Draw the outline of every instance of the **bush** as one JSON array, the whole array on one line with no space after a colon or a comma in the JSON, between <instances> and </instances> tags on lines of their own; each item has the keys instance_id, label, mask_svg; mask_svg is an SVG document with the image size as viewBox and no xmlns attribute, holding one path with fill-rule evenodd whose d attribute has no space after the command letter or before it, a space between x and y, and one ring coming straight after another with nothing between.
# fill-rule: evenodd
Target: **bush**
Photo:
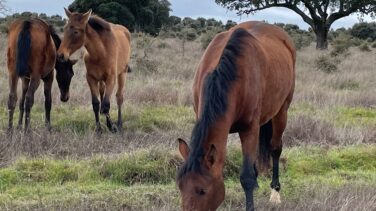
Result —
<instances>
[{"instance_id":1,"label":"bush","mask_svg":"<svg viewBox=\"0 0 376 211\"><path fill-rule=\"evenodd\" d=\"M364 52L368 52L371 51L367 43L365 42L359 46L360 51Z\"/></svg>"},{"instance_id":2,"label":"bush","mask_svg":"<svg viewBox=\"0 0 376 211\"><path fill-rule=\"evenodd\" d=\"M336 57L340 55L344 55L346 56L348 55L348 51L352 44L351 40L351 36L347 34L343 33L341 33L333 40L332 44L333 48L331 52L330 51L330 55Z\"/></svg>"},{"instance_id":3,"label":"bush","mask_svg":"<svg viewBox=\"0 0 376 211\"><path fill-rule=\"evenodd\" d=\"M222 31L220 28L214 28L211 30L207 31L207 33L203 34L201 37L201 45L203 49L206 49L210 43L218 33Z\"/></svg>"},{"instance_id":4,"label":"bush","mask_svg":"<svg viewBox=\"0 0 376 211\"><path fill-rule=\"evenodd\" d=\"M372 48L376 48L376 42L373 42L371 45Z\"/></svg>"},{"instance_id":5,"label":"bush","mask_svg":"<svg viewBox=\"0 0 376 211\"><path fill-rule=\"evenodd\" d=\"M322 71L326 73L332 73L336 71L337 71L337 67L335 63L332 61L331 61L329 57L324 55L320 55L315 61L315 65L317 69L318 70Z\"/></svg>"}]
</instances>

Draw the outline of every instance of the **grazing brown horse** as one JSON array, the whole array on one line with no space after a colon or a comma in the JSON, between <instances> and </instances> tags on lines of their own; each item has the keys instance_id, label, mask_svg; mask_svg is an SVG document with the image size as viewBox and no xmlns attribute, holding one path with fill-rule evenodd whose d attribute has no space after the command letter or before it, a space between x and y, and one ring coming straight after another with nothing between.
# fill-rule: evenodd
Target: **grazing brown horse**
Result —
<instances>
[{"instance_id":1,"label":"grazing brown horse","mask_svg":"<svg viewBox=\"0 0 376 211\"><path fill-rule=\"evenodd\" d=\"M17 100L17 87L18 79L22 78L22 96L19 105L20 112L18 126L20 129L22 126L24 112L26 109L25 120L25 131L29 130L30 122L30 112L34 102L34 94L38 87L42 78L44 85L45 107L45 119L46 127L50 130L51 90L54 74L53 69L56 68L56 77L61 95L60 99L64 102L68 101L69 97L69 88L71 80L73 76L73 71L72 67L76 61L70 61L62 62L56 61L56 53L61 41L54 29L41 19L29 19L27 20L17 20L11 24L9 30L7 56L7 61L9 76L9 82L10 92L8 102L9 115L8 132L11 132L13 127L13 116Z\"/></svg>"},{"instance_id":2,"label":"grazing brown horse","mask_svg":"<svg viewBox=\"0 0 376 211\"><path fill-rule=\"evenodd\" d=\"M106 116L107 126L113 133L122 128L121 108L124 100L124 88L127 72L130 70L128 65L130 57L130 33L124 26L109 23L97 16L91 16L91 11L84 14L74 12L64 9L69 20L64 29L64 38L58 52L59 59L66 60L77 50L84 45L87 51L84 58L87 71L86 77L91 91L92 99L92 104L95 116L96 124L96 131L100 133L101 129L99 119L99 110ZM117 128L113 124L109 115L110 105L110 100L115 87L117 81L117 89L116 96L118 108L118 117ZM101 106L98 98L99 94L101 101Z\"/></svg>"},{"instance_id":3,"label":"grazing brown horse","mask_svg":"<svg viewBox=\"0 0 376 211\"><path fill-rule=\"evenodd\" d=\"M224 199L225 192L224 179L222 174L225 158L228 133L239 133L242 145L243 159L243 165L240 177L240 181L246 196L246 210L254 210L253 191L257 185L257 172L255 164L257 159L262 160L264 165L268 165L271 156L273 160L272 193L271 201L278 202L280 186L278 172L279 159L282 149L281 137L286 126L287 116L287 111L292 100L294 88L295 50L292 42L288 35L278 27L260 22L246 22L236 26L228 31L218 34L206 50L196 73L193 87L194 105L197 121L192 133L190 148L183 139L179 139L179 149L185 161L178 174L177 183L181 193L183 210L216 210Z\"/></svg>"}]
</instances>

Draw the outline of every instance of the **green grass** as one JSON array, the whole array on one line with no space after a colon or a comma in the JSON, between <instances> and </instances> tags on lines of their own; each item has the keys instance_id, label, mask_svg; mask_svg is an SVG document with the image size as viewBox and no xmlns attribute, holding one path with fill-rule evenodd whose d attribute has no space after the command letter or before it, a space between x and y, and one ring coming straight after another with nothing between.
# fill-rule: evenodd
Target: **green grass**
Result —
<instances>
[{"instance_id":1,"label":"green grass","mask_svg":"<svg viewBox=\"0 0 376 211\"><path fill-rule=\"evenodd\" d=\"M376 110L371 108L359 107L351 107L341 106L327 107L321 108L308 103L300 103L298 104L293 104L289 111L289 116L292 117L302 115L308 115L320 119L324 120L328 123L330 123L337 127L352 126L372 126L376 125Z\"/></svg>"},{"instance_id":2,"label":"green grass","mask_svg":"<svg viewBox=\"0 0 376 211\"><path fill-rule=\"evenodd\" d=\"M174 182L176 170L181 163L181 158L176 153L160 149L136 151L130 154L123 154L115 157L101 156L93 157L87 160L57 160L46 157L33 159L21 158L9 166L0 170L0 208L13 207L48 206L46 207L61 206L72 209L84 201L86 206L101 206L100 202L104 202L108 209L118 209L124 206L136 209L141 208L149 208L159 201L171 203L177 207L179 202L179 194ZM376 145L359 145L361 146L337 147L330 149L322 149L317 147L285 149L283 156L287 161L281 166L281 179L283 197L288 200L295 200L301 196L307 188L313 185L337 188L346 185L376 185ZM226 183L226 200L224 204L243 201L243 192L239 183L239 174L242 156L239 147L233 146L229 148L224 172ZM260 189L256 192L258 197L268 197L270 180L269 178L261 176L259 180Z\"/></svg>"},{"instance_id":3,"label":"green grass","mask_svg":"<svg viewBox=\"0 0 376 211\"><path fill-rule=\"evenodd\" d=\"M194 124L194 113L192 108L187 106L153 106L145 105L138 107L129 105L123 110L124 129L132 132L139 131L146 132L167 131L180 128L185 125ZM76 134L84 135L88 132L92 132L95 127L94 115L91 107L77 106L54 106L51 112L52 127L57 131L71 131ZM32 121L32 127L44 127L44 110L42 106L37 105L33 107L31 115ZM8 112L5 108L0 109L0 123L3 129L7 126ZM111 110L111 117L116 123L117 117L117 109L115 108ZM17 123L19 113L17 109L14 116L14 127ZM105 123L105 117L101 114L101 121L103 128L106 128Z\"/></svg>"}]
</instances>

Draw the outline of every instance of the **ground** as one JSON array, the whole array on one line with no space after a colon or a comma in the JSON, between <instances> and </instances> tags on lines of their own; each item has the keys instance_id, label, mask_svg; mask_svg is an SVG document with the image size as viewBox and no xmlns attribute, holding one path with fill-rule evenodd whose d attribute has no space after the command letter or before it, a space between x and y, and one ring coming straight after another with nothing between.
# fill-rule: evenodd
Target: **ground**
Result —
<instances>
[{"instance_id":1,"label":"ground","mask_svg":"<svg viewBox=\"0 0 376 211\"><path fill-rule=\"evenodd\" d=\"M174 181L177 169L183 161L177 151L176 139L180 137L188 140L195 120L192 107L191 90L193 76L203 51L199 41L185 42L175 39L152 38L141 34L133 34L132 46L133 50L131 66L134 71L127 76L124 111L124 132L113 134L107 131L98 137L94 132L95 127L89 89L85 79L85 68L81 59L74 69L75 73L71 87L71 97L68 103L60 103L57 85L54 81L53 104L51 117L53 129L51 133L44 130L43 88L38 88L35 105L32 111L32 134L27 136L17 130L11 140L6 136L8 83L5 57L0 58L0 174L0 210L25 210L97 209L118 210L175 210L179 208L180 197ZM313 45L298 51L295 95L289 114L288 126L283 138L284 150L282 154L281 191L282 204L276 207L281 210L376 210L376 199L374 193L376 185L376 78L374 73L376 50L364 53L357 48L350 48L350 54L336 59L337 70L330 72L320 71L315 62L319 55L329 57L329 53L316 51ZM239 181L241 157L238 135L230 135L228 144L229 148L224 172L226 183L226 198L220 210L243 210L245 199ZM270 191L268 174L259 178L259 187L255 199L258 210L272 210L276 208L268 202ZM6 53L6 35L0 34L0 52ZM113 119L117 115L114 96L111 107ZM74 57L81 58L81 53L77 53Z\"/></svg>"}]
</instances>

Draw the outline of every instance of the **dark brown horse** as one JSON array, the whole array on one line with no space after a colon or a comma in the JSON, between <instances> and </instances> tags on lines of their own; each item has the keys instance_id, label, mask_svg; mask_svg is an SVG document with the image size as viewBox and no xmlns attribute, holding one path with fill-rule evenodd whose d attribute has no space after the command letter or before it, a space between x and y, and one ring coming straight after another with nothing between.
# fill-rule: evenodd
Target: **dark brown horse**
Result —
<instances>
[{"instance_id":1,"label":"dark brown horse","mask_svg":"<svg viewBox=\"0 0 376 211\"><path fill-rule=\"evenodd\" d=\"M130 48L130 33L125 27L107 22L99 17L95 16L91 16L91 11L84 14L68 11L70 10L64 9L69 20L64 29L64 39L58 51L60 60L65 61L77 50L84 45L87 51L84 58L87 71L86 77L91 91L92 99L92 104L95 116L96 124L96 131L100 133L101 129L99 119L99 111L106 115L107 126L113 133L122 128L121 108L124 100L124 90L126 75L129 70ZM118 118L117 127L113 125L109 114L110 106L110 100L117 81L117 88L116 97L118 108ZM101 106L98 99L99 95L101 100Z\"/></svg>"},{"instance_id":2,"label":"dark brown horse","mask_svg":"<svg viewBox=\"0 0 376 211\"><path fill-rule=\"evenodd\" d=\"M288 35L278 27L260 22L246 22L216 36L207 49L197 70L193 86L194 106L197 121L192 133L190 148L183 139L179 139L179 149L185 161L178 174L177 183L181 193L183 210L216 210L224 199L225 192L224 179L222 174L225 158L228 133L239 133L242 145L243 159L243 165L240 177L240 181L246 196L246 210L254 210L253 191L257 185L257 172L255 164L258 158L267 167L271 156L273 161L272 192L271 201L279 202L279 196L280 186L278 172L279 159L282 149L281 137L286 125L288 109L292 99L294 88L295 50L292 42Z\"/></svg>"},{"instance_id":3,"label":"dark brown horse","mask_svg":"<svg viewBox=\"0 0 376 211\"><path fill-rule=\"evenodd\" d=\"M34 94L39 86L41 79L44 83L45 109L45 119L46 127L50 129L51 93L51 89L53 81L54 73L53 69L56 68L56 77L61 95L60 99L64 102L68 101L69 97L69 88L73 72L72 67L76 61L72 61L60 62L56 61L56 53L61 41L54 29L42 20L38 19L30 19L28 20L17 20L11 24L9 31L7 57L7 61L9 76L9 82L10 92L8 102L9 115L8 132L11 132L13 127L13 116L17 100L17 87L18 79L22 78L22 97L19 105L20 111L18 126L20 129L22 126L24 112L26 109L25 120L25 131L29 130L30 122L30 112L34 102Z\"/></svg>"}]
</instances>

